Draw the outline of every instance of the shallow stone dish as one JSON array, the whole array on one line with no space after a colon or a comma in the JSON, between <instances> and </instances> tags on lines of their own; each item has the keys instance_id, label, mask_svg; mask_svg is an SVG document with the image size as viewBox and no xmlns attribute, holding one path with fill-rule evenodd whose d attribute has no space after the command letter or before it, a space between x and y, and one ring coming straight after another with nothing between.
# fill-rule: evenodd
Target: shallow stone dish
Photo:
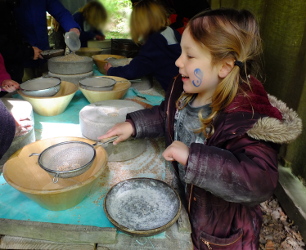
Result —
<instances>
[{"instance_id":1,"label":"shallow stone dish","mask_svg":"<svg viewBox=\"0 0 306 250\"><path fill-rule=\"evenodd\" d=\"M141 236L148 236L157 234L164 231L176 222L181 212L181 202L178 194L171 186L164 182L156 179L148 178L133 178L120 182L112 187L107 194L104 201L104 210L109 220L119 229L129 234Z\"/></svg>"}]
</instances>

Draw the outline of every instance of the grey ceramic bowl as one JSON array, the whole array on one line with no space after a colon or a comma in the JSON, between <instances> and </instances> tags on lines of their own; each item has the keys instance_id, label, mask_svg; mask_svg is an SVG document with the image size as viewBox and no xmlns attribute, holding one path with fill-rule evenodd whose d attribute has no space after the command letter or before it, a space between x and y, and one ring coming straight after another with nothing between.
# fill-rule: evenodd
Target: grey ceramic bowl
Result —
<instances>
[{"instance_id":1,"label":"grey ceramic bowl","mask_svg":"<svg viewBox=\"0 0 306 250\"><path fill-rule=\"evenodd\" d=\"M49 97L53 96L59 92L60 88L61 81L59 78L51 77L41 77L37 78L31 79L25 82L20 85L20 89L22 93L29 96L40 97Z\"/></svg>"},{"instance_id":2,"label":"grey ceramic bowl","mask_svg":"<svg viewBox=\"0 0 306 250\"><path fill-rule=\"evenodd\" d=\"M79 81L79 84L81 88L89 90L98 91L109 91L113 90L115 83L116 85L116 80L113 79L108 77L101 76L99 77L91 77L85 78Z\"/></svg>"}]
</instances>

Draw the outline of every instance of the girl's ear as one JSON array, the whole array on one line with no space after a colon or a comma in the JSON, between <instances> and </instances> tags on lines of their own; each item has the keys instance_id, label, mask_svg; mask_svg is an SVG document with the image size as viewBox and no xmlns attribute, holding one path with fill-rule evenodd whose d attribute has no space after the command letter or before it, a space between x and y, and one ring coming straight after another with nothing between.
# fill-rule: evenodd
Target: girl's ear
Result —
<instances>
[{"instance_id":1,"label":"girl's ear","mask_svg":"<svg viewBox=\"0 0 306 250\"><path fill-rule=\"evenodd\" d=\"M224 59L220 69L219 72L219 77L221 78L225 78L232 70L234 66L234 61L231 59Z\"/></svg>"}]
</instances>

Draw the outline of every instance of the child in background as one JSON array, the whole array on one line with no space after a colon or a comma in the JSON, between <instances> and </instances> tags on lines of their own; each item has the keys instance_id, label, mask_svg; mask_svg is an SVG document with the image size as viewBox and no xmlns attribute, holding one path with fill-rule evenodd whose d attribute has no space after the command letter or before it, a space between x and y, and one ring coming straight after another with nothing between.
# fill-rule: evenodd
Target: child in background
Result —
<instances>
[{"instance_id":1,"label":"child in background","mask_svg":"<svg viewBox=\"0 0 306 250\"><path fill-rule=\"evenodd\" d=\"M0 53L0 93L1 91L12 92L18 89L19 89L19 83L11 79L10 75L7 73L4 62L2 55Z\"/></svg>"},{"instance_id":2,"label":"child in background","mask_svg":"<svg viewBox=\"0 0 306 250\"><path fill-rule=\"evenodd\" d=\"M112 67L111 63L107 63L104 68L107 72L107 75L122 77L130 80L140 78L144 76L151 76L155 78L165 91L178 73L178 69L175 65L175 61L179 56L181 51L179 43L180 43L181 35L175 30L168 26L170 22L168 17L168 13L160 2L152 0L147 0L145 1L140 1L133 6L131 17L130 27L132 40L137 44L141 44L139 52L131 61L128 65L124 66Z\"/></svg>"},{"instance_id":3,"label":"child in background","mask_svg":"<svg viewBox=\"0 0 306 250\"><path fill-rule=\"evenodd\" d=\"M172 161L184 186L186 202L192 229L192 238L195 249L234 249L255 250L259 249L259 237L262 221L262 216L259 204L271 197L277 185L278 179L278 154L280 145L294 140L301 133L302 123L297 114L276 98L267 94L262 85L255 77L257 72L256 62L262 50L258 25L253 15L247 10L218 9L200 13L191 19L183 34L181 43L182 53L176 62L180 73L167 93L165 101L161 105L128 114L126 122L118 124L98 139L119 135L116 144L132 136L137 138L165 136L168 147L163 153L165 160Z\"/></svg>"},{"instance_id":4,"label":"child in background","mask_svg":"<svg viewBox=\"0 0 306 250\"><path fill-rule=\"evenodd\" d=\"M96 1L92 1L90 2L89 2L73 15L75 21L79 24L81 28L80 39L81 43L81 47L87 47L87 42L90 40L104 40L105 38L104 34L102 32L107 21L108 15L107 17L107 12L105 8L100 2Z\"/></svg>"}]
</instances>

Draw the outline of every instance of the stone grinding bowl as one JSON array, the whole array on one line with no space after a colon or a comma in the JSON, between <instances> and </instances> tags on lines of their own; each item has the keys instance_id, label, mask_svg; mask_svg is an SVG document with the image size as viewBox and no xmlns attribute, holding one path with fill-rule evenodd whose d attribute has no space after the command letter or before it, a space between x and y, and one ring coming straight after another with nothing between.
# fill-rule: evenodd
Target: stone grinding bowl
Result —
<instances>
[{"instance_id":1,"label":"stone grinding bowl","mask_svg":"<svg viewBox=\"0 0 306 250\"><path fill-rule=\"evenodd\" d=\"M84 89L96 91L109 91L113 90L115 83L116 85L116 80L112 78L104 76L99 76L101 77L88 77L81 80L79 82L80 87Z\"/></svg>"},{"instance_id":2,"label":"stone grinding bowl","mask_svg":"<svg viewBox=\"0 0 306 250\"><path fill-rule=\"evenodd\" d=\"M70 53L70 54L63 56L54 57L48 60L48 70L53 73L57 74L70 75L87 73L91 71L93 71L93 59L89 57L85 56L80 56L74 53Z\"/></svg>"},{"instance_id":3,"label":"stone grinding bowl","mask_svg":"<svg viewBox=\"0 0 306 250\"><path fill-rule=\"evenodd\" d=\"M98 68L98 69L102 74L106 75L106 71L104 69L105 64L109 61L107 60L112 58L121 59L126 58L126 57L121 55L107 54L99 54L101 55L96 55L92 56L92 58L94 62Z\"/></svg>"},{"instance_id":4,"label":"stone grinding bowl","mask_svg":"<svg viewBox=\"0 0 306 250\"><path fill-rule=\"evenodd\" d=\"M130 100L107 100L105 101L97 102L87 105L80 110L79 115L79 122L82 134L85 137L92 140L96 140L100 135L104 134L116 124L120 123L125 121L127 113L128 113L143 109L144 107L140 104ZM137 157L145 151L147 147L147 143L145 139L136 139L132 138L113 146L108 156L108 162L120 162L129 160Z\"/></svg>"},{"instance_id":5,"label":"stone grinding bowl","mask_svg":"<svg viewBox=\"0 0 306 250\"><path fill-rule=\"evenodd\" d=\"M75 206L87 197L92 192L97 188L96 184L100 177L106 169L106 166L108 159L107 153L103 147L96 147L96 156L91 166L87 171L80 175L75 177L65 179L61 179L56 183L52 182L53 177L39 166L36 157L29 157L30 154L34 152L42 152L45 148L64 141L82 141L90 144L94 141L77 137L56 137L37 141L27 145L17 152L4 164L3 171L3 175L7 183L11 186L25 195L30 199L37 203L42 207L49 210L56 211L65 210Z\"/></svg>"},{"instance_id":6,"label":"stone grinding bowl","mask_svg":"<svg viewBox=\"0 0 306 250\"><path fill-rule=\"evenodd\" d=\"M55 95L51 97L38 97L30 96L26 95L20 90L17 91L20 96L25 100L29 102L30 102L33 107L33 110L38 114L44 116L54 116L60 114L65 110L78 89L78 87L76 84L69 82L63 81L62 80L61 85L59 92Z\"/></svg>"},{"instance_id":7,"label":"stone grinding bowl","mask_svg":"<svg viewBox=\"0 0 306 250\"><path fill-rule=\"evenodd\" d=\"M102 49L98 48L93 48L83 47L81 48L75 52L77 55L82 56L92 57L93 55L97 55L102 53Z\"/></svg>"},{"instance_id":8,"label":"stone grinding bowl","mask_svg":"<svg viewBox=\"0 0 306 250\"><path fill-rule=\"evenodd\" d=\"M181 202L178 194L171 186L164 182L156 179L146 178L133 178L120 182L112 187L107 194L104 201L104 211L111 223L121 230L129 234L140 236L151 236L163 232L177 221L181 211Z\"/></svg>"},{"instance_id":9,"label":"stone grinding bowl","mask_svg":"<svg viewBox=\"0 0 306 250\"><path fill-rule=\"evenodd\" d=\"M113 89L109 91L99 91L86 89L81 86L79 86L79 88L89 102L92 103L106 100L110 100L119 99L123 97L131 86L131 82L128 80L124 78L111 76L106 76L109 78L116 80L116 82ZM102 77L104 76L99 76Z\"/></svg>"},{"instance_id":10,"label":"stone grinding bowl","mask_svg":"<svg viewBox=\"0 0 306 250\"><path fill-rule=\"evenodd\" d=\"M61 79L54 77L39 77L37 78L31 79L26 81L20 85L20 91L24 94L28 96L39 97L49 97L53 96L58 93L60 89L61 81Z\"/></svg>"}]
</instances>

